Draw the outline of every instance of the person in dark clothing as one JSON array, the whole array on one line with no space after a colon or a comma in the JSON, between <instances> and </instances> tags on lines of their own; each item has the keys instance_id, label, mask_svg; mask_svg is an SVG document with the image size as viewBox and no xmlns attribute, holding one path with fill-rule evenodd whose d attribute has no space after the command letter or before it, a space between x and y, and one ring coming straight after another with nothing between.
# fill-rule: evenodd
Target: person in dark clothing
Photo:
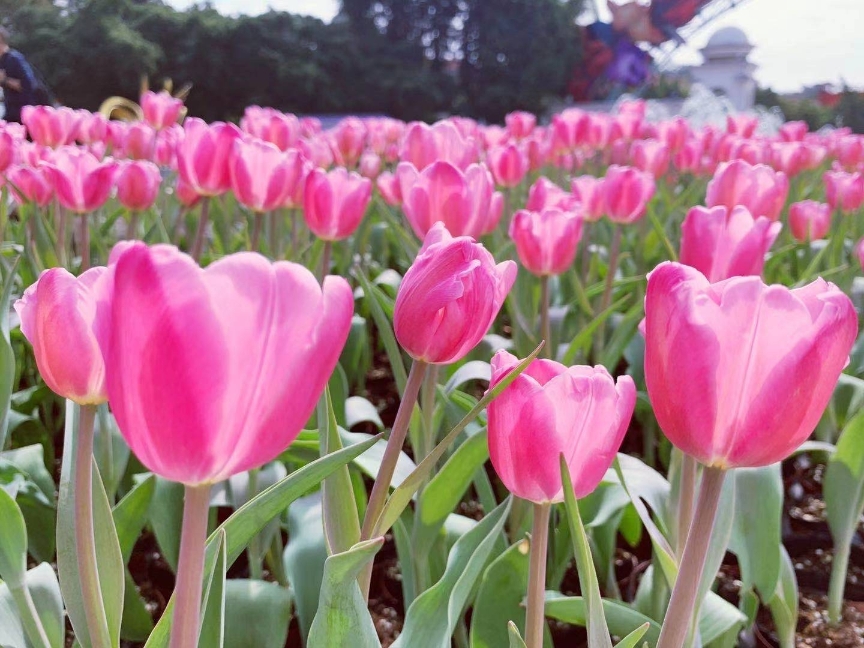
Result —
<instances>
[{"instance_id":1,"label":"person in dark clothing","mask_svg":"<svg viewBox=\"0 0 864 648\"><path fill-rule=\"evenodd\" d=\"M22 54L9 46L9 36L5 28L0 27L0 86L3 90L5 105L5 112L4 119L8 122L16 122L20 123L22 106L35 104L35 93L37 84L33 70Z\"/></svg>"}]
</instances>

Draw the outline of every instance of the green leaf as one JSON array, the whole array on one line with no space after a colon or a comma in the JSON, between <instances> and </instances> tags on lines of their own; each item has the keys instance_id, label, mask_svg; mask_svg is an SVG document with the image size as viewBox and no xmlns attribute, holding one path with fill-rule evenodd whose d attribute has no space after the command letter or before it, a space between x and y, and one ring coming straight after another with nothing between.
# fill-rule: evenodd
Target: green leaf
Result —
<instances>
[{"instance_id":1,"label":"green leaf","mask_svg":"<svg viewBox=\"0 0 864 648\"><path fill-rule=\"evenodd\" d=\"M7 582L11 588L18 588L23 586L27 567L27 533L24 518L15 500L4 488L0 488L0 520L2 520L2 532L0 532L0 579Z\"/></svg>"},{"instance_id":2,"label":"green leaf","mask_svg":"<svg viewBox=\"0 0 864 648\"><path fill-rule=\"evenodd\" d=\"M740 468L733 473L736 484L735 511L732 536L730 540L730 550L737 555L741 571L741 578L747 589L754 584L764 601L770 600L774 595L780 573L782 544L781 531L784 491L780 463L760 468Z\"/></svg>"},{"instance_id":3,"label":"green leaf","mask_svg":"<svg viewBox=\"0 0 864 648\"><path fill-rule=\"evenodd\" d=\"M447 381L443 391L448 395L465 384L472 381L482 381L487 383L491 381L491 366L489 362L475 360L467 362L458 368Z\"/></svg>"},{"instance_id":4,"label":"green leaf","mask_svg":"<svg viewBox=\"0 0 864 648\"><path fill-rule=\"evenodd\" d=\"M521 374L539 354L543 346L542 342L531 354L524 359L491 389L487 391L485 395L421 462L406 480L393 491L375 525L375 534L382 534L389 530L407 506L416 492L432 473L442 456L459 435L487 406L495 398Z\"/></svg>"},{"instance_id":5,"label":"green leaf","mask_svg":"<svg viewBox=\"0 0 864 648\"><path fill-rule=\"evenodd\" d=\"M520 632L512 620L508 622L507 630L509 641L509 648L528 648L522 638Z\"/></svg>"},{"instance_id":6,"label":"green leaf","mask_svg":"<svg viewBox=\"0 0 864 648\"><path fill-rule=\"evenodd\" d=\"M232 579L225 582L225 648L282 648L286 643L291 616L291 592L275 583L253 580ZM216 646L213 644L200 642L202 646Z\"/></svg>"},{"instance_id":7,"label":"green leaf","mask_svg":"<svg viewBox=\"0 0 864 648\"><path fill-rule=\"evenodd\" d=\"M42 563L26 573L25 581L34 605L39 621L51 648L63 648L65 641L65 630L62 597L56 575L50 564ZM7 583L0 583L0 646L7 648L31 648L34 644L28 640L14 596Z\"/></svg>"},{"instance_id":8,"label":"green leaf","mask_svg":"<svg viewBox=\"0 0 864 648\"><path fill-rule=\"evenodd\" d=\"M151 502L156 488L156 476L149 474L144 478L113 508L112 515L118 536L118 540L124 564L128 562L135 544L147 520Z\"/></svg>"},{"instance_id":9,"label":"green leaf","mask_svg":"<svg viewBox=\"0 0 864 648\"><path fill-rule=\"evenodd\" d=\"M379 439L370 449L353 462L361 471L374 480L377 476L388 443L383 439ZM391 484L394 488L401 484L416 468L415 463L404 451L400 451ZM342 443L348 446L370 439L371 435L359 432L350 432L340 429L340 435Z\"/></svg>"},{"instance_id":10,"label":"green leaf","mask_svg":"<svg viewBox=\"0 0 864 648\"><path fill-rule=\"evenodd\" d=\"M224 530L227 538L227 564L231 566L248 544L272 519L279 515L295 500L315 487L337 468L350 462L374 444L380 437L374 437L368 441L360 443L317 460L290 474L283 480L260 493L236 511L209 536L206 547L204 575L208 578L216 563L218 546L217 535L220 530ZM173 596L144 648L167 647L174 603Z\"/></svg>"},{"instance_id":11,"label":"green leaf","mask_svg":"<svg viewBox=\"0 0 864 648\"><path fill-rule=\"evenodd\" d=\"M381 431L385 427L376 408L368 399L357 396L352 396L347 399L345 403L346 425L349 429L360 423L367 422L374 424Z\"/></svg>"},{"instance_id":12,"label":"green leaf","mask_svg":"<svg viewBox=\"0 0 864 648\"><path fill-rule=\"evenodd\" d=\"M604 615L611 633L617 636L626 636L645 625L649 624L644 637L651 646L656 645L661 629L658 623L621 602L603 598L602 602ZM545 616L570 624L582 626L586 626L586 606L583 597L565 596L555 591L546 591Z\"/></svg>"},{"instance_id":13,"label":"green leaf","mask_svg":"<svg viewBox=\"0 0 864 648\"><path fill-rule=\"evenodd\" d=\"M0 292L0 450L6 446L10 407L14 380L15 382L15 355L10 340L9 303L12 290L17 276L16 272L20 258L20 255L15 260L10 268L7 268L3 279L2 292Z\"/></svg>"},{"instance_id":14,"label":"green leaf","mask_svg":"<svg viewBox=\"0 0 864 648\"><path fill-rule=\"evenodd\" d=\"M302 637L305 641L316 612L324 573L324 567L328 554L323 527L321 496L320 491L294 501L288 509L288 526L289 540L283 552L283 564L293 591L294 603Z\"/></svg>"},{"instance_id":15,"label":"green leaf","mask_svg":"<svg viewBox=\"0 0 864 648\"><path fill-rule=\"evenodd\" d=\"M11 466L19 473L15 478L22 475L28 482L19 487L16 499L26 524L28 537L28 551L38 561L52 561L55 551L56 529L55 487L53 478L45 467L43 446L39 443L0 453L0 465Z\"/></svg>"},{"instance_id":16,"label":"green leaf","mask_svg":"<svg viewBox=\"0 0 864 648\"><path fill-rule=\"evenodd\" d=\"M626 302L630 300L631 295L627 294L617 300L595 317L587 324L571 342L568 346L562 358L562 363L568 366L574 363L579 352L587 353L596 332L606 321L612 314L617 312Z\"/></svg>"},{"instance_id":17,"label":"green leaf","mask_svg":"<svg viewBox=\"0 0 864 648\"><path fill-rule=\"evenodd\" d=\"M798 619L799 601L797 581L794 566L785 548L781 545L781 570L774 595L768 602L768 606L771 612L778 635L781 648L795 648L797 623Z\"/></svg>"},{"instance_id":18,"label":"green leaf","mask_svg":"<svg viewBox=\"0 0 864 648\"><path fill-rule=\"evenodd\" d=\"M615 645L615 648L635 648L644 635L647 633L650 628L650 622L646 622L646 623L632 631L632 632L623 638L620 642Z\"/></svg>"},{"instance_id":19,"label":"green leaf","mask_svg":"<svg viewBox=\"0 0 864 648\"><path fill-rule=\"evenodd\" d=\"M472 481L476 470L484 465L489 456L486 432L469 437L462 443L425 488L419 503L419 512L415 519L419 524L415 524L414 541L414 551L421 555L425 554L431 547L447 517L458 505Z\"/></svg>"},{"instance_id":20,"label":"green leaf","mask_svg":"<svg viewBox=\"0 0 864 648\"><path fill-rule=\"evenodd\" d=\"M484 517L477 525L458 540L451 550L443 576L436 584L418 596L408 609L402 632L392 648L449 648L452 634L461 617L470 595L488 560L491 553L498 541L511 506L512 497L508 497L503 503Z\"/></svg>"},{"instance_id":21,"label":"green leaf","mask_svg":"<svg viewBox=\"0 0 864 648\"><path fill-rule=\"evenodd\" d=\"M216 548L217 558L214 567L204 585L204 598L206 602L203 612L198 644L204 646L215 648L222 648L225 644L226 606L226 574L227 570L226 539L225 532L222 530L217 533L216 540ZM244 619L240 626L245 629L252 628L251 619Z\"/></svg>"},{"instance_id":22,"label":"green leaf","mask_svg":"<svg viewBox=\"0 0 864 648\"><path fill-rule=\"evenodd\" d=\"M79 642L85 648L89 648L91 643L85 617L80 582L75 535L75 519L78 506L72 480L77 469L75 456L78 444L79 407L67 400L66 415L66 426L58 503L57 542L57 565L60 578L60 585L69 618ZM124 564L108 498L95 460L91 456L92 470L92 500L95 548L98 559L98 575L109 635L114 646L118 645L121 625L125 585Z\"/></svg>"},{"instance_id":23,"label":"green leaf","mask_svg":"<svg viewBox=\"0 0 864 648\"><path fill-rule=\"evenodd\" d=\"M139 593L135 583L127 569L125 573L125 583L123 609L123 614L121 624L121 639L136 642L145 642L153 628L153 621L144 601Z\"/></svg>"},{"instance_id":24,"label":"green leaf","mask_svg":"<svg viewBox=\"0 0 864 648\"><path fill-rule=\"evenodd\" d=\"M149 515L150 523L162 554L171 569L176 573L178 563L183 510L183 485L157 477L152 503Z\"/></svg>"},{"instance_id":25,"label":"green leaf","mask_svg":"<svg viewBox=\"0 0 864 648\"><path fill-rule=\"evenodd\" d=\"M484 573L477 596L474 603L471 621L470 642L471 648L496 648L506 645L510 626L524 627L526 614L523 604L528 585L529 563L529 541L521 540L511 546L490 564ZM502 621L506 618L512 619L506 627Z\"/></svg>"},{"instance_id":26,"label":"green leaf","mask_svg":"<svg viewBox=\"0 0 864 648\"><path fill-rule=\"evenodd\" d=\"M357 577L366 564L374 557L384 543L384 537L379 537L371 540L358 543L346 552L332 555L326 561L318 608L309 633L308 648L330 648L334 646L348 646L359 648L380 648L380 644L374 624L357 582Z\"/></svg>"},{"instance_id":27,"label":"green leaf","mask_svg":"<svg viewBox=\"0 0 864 648\"><path fill-rule=\"evenodd\" d=\"M588 641L590 648L612 648L612 644L604 615L601 595L588 540L580 515L569 470L563 453L560 457L560 468L566 509L578 572L581 591L586 602Z\"/></svg>"},{"instance_id":28,"label":"green leaf","mask_svg":"<svg viewBox=\"0 0 864 648\"><path fill-rule=\"evenodd\" d=\"M746 616L738 610L738 608L711 591L704 601L699 621L699 631L702 642L706 646L720 637L742 626L747 620Z\"/></svg>"},{"instance_id":29,"label":"green leaf","mask_svg":"<svg viewBox=\"0 0 864 648\"><path fill-rule=\"evenodd\" d=\"M381 294L380 289L372 285L360 268L356 268L354 273L362 287L365 301L369 304L369 309L375 323L376 329L384 346L397 386L399 393L403 393L407 379L407 375L400 348L396 340L391 323L382 306L382 300L386 298Z\"/></svg>"},{"instance_id":30,"label":"green leaf","mask_svg":"<svg viewBox=\"0 0 864 648\"><path fill-rule=\"evenodd\" d=\"M360 524L348 467L344 465L333 471L322 483L322 496L325 537L330 554L343 553L358 542L360 538ZM329 388L326 388L324 397L326 404L326 433L320 437L322 441L321 454L325 456L342 449L340 436Z\"/></svg>"}]
</instances>

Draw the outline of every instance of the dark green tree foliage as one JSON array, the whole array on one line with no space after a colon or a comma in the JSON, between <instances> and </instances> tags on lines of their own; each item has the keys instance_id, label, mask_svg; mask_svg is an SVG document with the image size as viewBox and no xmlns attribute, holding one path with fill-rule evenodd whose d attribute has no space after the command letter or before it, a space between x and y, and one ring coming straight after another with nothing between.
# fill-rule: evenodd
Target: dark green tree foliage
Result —
<instances>
[{"instance_id":1,"label":"dark green tree foliage","mask_svg":"<svg viewBox=\"0 0 864 648\"><path fill-rule=\"evenodd\" d=\"M257 17L225 17L209 6L180 12L158 0L0 0L11 3L5 21L13 30L14 42L40 70L59 99L70 106L94 109L109 95L136 96L143 75L156 87L165 79L194 84L188 103L191 113L207 119L238 119L246 105L258 103L301 113L382 113L405 119L432 119L441 114L458 112L489 120L500 120L510 108L541 110L548 98L562 95L576 60L577 34L573 21L579 2L559 0L343 0L343 12L329 26L317 19L273 11Z\"/></svg>"}]
</instances>

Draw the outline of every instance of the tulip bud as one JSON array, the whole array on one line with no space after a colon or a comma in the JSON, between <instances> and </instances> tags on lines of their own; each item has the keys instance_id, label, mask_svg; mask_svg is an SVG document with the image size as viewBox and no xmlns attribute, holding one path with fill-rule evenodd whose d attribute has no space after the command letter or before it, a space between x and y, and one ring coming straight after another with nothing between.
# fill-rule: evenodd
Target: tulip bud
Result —
<instances>
[{"instance_id":1,"label":"tulip bud","mask_svg":"<svg viewBox=\"0 0 864 648\"><path fill-rule=\"evenodd\" d=\"M608 169L603 181L602 187L604 208L607 216L612 222L624 224L634 222L645 215L646 208L655 191L655 182L651 175L633 168L613 165Z\"/></svg>"},{"instance_id":2,"label":"tulip bud","mask_svg":"<svg viewBox=\"0 0 864 648\"><path fill-rule=\"evenodd\" d=\"M137 161L124 163L117 174L117 199L125 208L131 211L144 211L151 208L157 197L161 180L161 174L158 167L154 163L147 161Z\"/></svg>"},{"instance_id":3,"label":"tulip bud","mask_svg":"<svg viewBox=\"0 0 864 648\"><path fill-rule=\"evenodd\" d=\"M810 200L792 203L789 209L789 223L791 232L797 241L804 243L825 238L830 229L832 212L829 205Z\"/></svg>"},{"instance_id":4,"label":"tulip bud","mask_svg":"<svg viewBox=\"0 0 864 648\"><path fill-rule=\"evenodd\" d=\"M509 235L514 242L521 263L530 272L539 276L559 275L566 271L573 263L582 232L582 219L575 213L552 208L536 212L521 210L516 212L510 225Z\"/></svg>"},{"instance_id":5,"label":"tulip bud","mask_svg":"<svg viewBox=\"0 0 864 648\"><path fill-rule=\"evenodd\" d=\"M304 193L304 214L307 224L314 234L325 241L341 240L351 235L359 225L371 198L371 181L341 167L328 172L317 168L307 176Z\"/></svg>"},{"instance_id":6,"label":"tulip bud","mask_svg":"<svg viewBox=\"0 0 864 648\"><path fill-rule=\"evenodd\" d=\"M741 160L735 160L727 163L720 164L713 178L708 184L706 202L707 207L724 206L730 210L739 205L746 206L754 217L764 216L775 222L778 219L785 203L789 189L789 182L786 175L762 164L751 165Z\"/></svg>"}]
</instances>

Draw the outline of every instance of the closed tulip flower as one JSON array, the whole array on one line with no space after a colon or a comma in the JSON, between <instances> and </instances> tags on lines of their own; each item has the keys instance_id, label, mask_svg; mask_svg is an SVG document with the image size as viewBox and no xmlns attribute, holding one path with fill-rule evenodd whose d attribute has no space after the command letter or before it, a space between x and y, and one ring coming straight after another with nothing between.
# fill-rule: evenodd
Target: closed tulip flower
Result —
<instances>
[{"instance_id":1,"label":"closed tulip flower","mask_svg":"<svg viewBox=\"0 0 864 648\"><path fill-rule=\"evenodd\" d=\"M328 172L321 169L314 169L306 179L304 198L304 214L307 224L314 234L325 241L333 241L347 238L355 231L362 219L371 197L371 181L341 167Z\"/></svg>"},{"instance_id":2,"label":"closed tulip flower","mask_svg":"<svg viewBox=\"0 0 864 648\"><path fill-rule=\"evenodd\" d=\"M71 109L65 107L55 108L51 106L35 106L31 105L22 107L21 118L23 123L26 127L33 141L42 146L56 148L72 143L76 137L78 124L80 117Z\"/></svg>"},{"instance_id":3,"label":"closed tulip flower","mask_svg":"<svg viewBox=\"0 0 864 648\"><path fill-rule=\"evenodd\" d=\"M516 212L510 225L509 235L514 242L521 263L530 272L539 276L559 275L566 271L573 263L582 231L582 220L576 213L551 208L538 212L523 210Z\"/></svg>"},{"instance_id":4,"label":"closed tulip flower","mask_svg":"<svg viewBox=\"0 0 864 648\"><path fill-rule=\"evenodd\" d=\"M779 132L780 140L788 142L802 141L809 130L806 122L802 121L790 121L792 122L787 122L780 126Z\"/></svg>"},{"instance_id":5,"label":"closed tulip flower","mask_svg":"<svg viewBox=\"0 0 864 648\"><path fill-rule=\"evenodd\" d=\"M145 121L154 129L159 130L169 128L179 120L183 110L183 100L174 97L165 90L158 93L147 91L141 95L141 106Z\"/></svg>"},{"instance_id":6,"label":"closed tulip flower","mask_svg":"<svg viewBox=\"0 0 864 648\"><path fill-rule=\"evenodd\" d=\"M371 151L367 151L361 155L359 163L359 173L364 177L374 180L378 177L381 172L382 164L381 156Z\"/></svg>"},{"instance_id":7,"label":"closed tulip flower","mask_svg":"<svg viewBox=\"0 0 864 648\"><path fill-rule=\"evenodd\" d=\"M100 161L90 152L74 148L65 148L57 150L51 162L46 165L58 200L63 207L71 211L82 214L94 211L106 202L114 186L114 181L117 164L111 160Z\"/></svg>"},{"instance_id":8,"label":"closed tulip flower","mask_svg":"<svg viewBox=\"0 0 864 648\"><path fill-rule=\"evenodd\" d=\"M19 204L28 203L34 204L40 207L46 207L54 197L54 191L49 172L45 167L35 167L20 165L16 165L7 170L7 177L11 184L10 188L12 196Z\"/></svg>"},{"instance_id":9,"label":"closed tulip flower","mask_svg":"<svg viewBox=\"0 0 864 648\"><path fill-rule=\"evenodd\" d=\"M299 179L296 173L296 168L287 154L282 152L273 144L258 139L236 139L229 163L231 185L238 202L253 211L259 213L267 212L284 206L289 199Z\"/></svg>"},{"instance_id":10,"label":"closed tulip flower","mask_svg":"<svg viewBox=\"0 0 864 648\"><path fill-rule=\"evenodd\" d=\"M758 119L755 115L741 114L727 115L727 133L745 138L749 138L753 136L758 126Z\"/></svg>"},{"instance_id":11,"label":"closed tulip flower","mask_svg":"<svg viewBox=\"0 0 864 648\"><path fill-rule=\"evenodd\" d=\"M592 122L591 116L586 112L577 108L568 108L552 117L552 129L554 146L557 151L571 151L587 143Z\"/></svg>"},{"instance_id":12,"label":"closed tulip flower","mask_svg":"<svg viewBox=\"0 0 864 648\"><path fill-rule=\"evenodd\" d=\"M509 188L519 185L525 177L528 171L528 159L524 151L514 144L508 144L501 146L496 146L489 150L487 160L491 171L497 185Z\"/></svg>"},{"instance_id":13,"label":"closed tulip flower","mask_svg":"<svg viewBox=\"0 0 864 648\"><path fill-rule=\"evenodd\" d=\"M446 161L460 169L464 169L477 160L477 153L476 146L472 138L462 134L452 120L443 120L431 126L420 122L414 122L409 125L405 133L400 152L400 156L403 161L412 163L420 172L437 161Z\"/></svg>"},{"instance_id":14,"label":"closed tulip flower","mask_svg":"<svg viewBox=\"0 0 864 648\"><path fill-rule=\"evenodd\" d=\"M634 168L612 165L608 169L604 178L602 187L605 212L608 218L614 223L625 224L634 222L645 215L646 208L655 191L655 182L651 174L640 171Z\"/></svg>"},{"instance_id":15,"label":"closed tulip flower","mask_svg":"<svg viewBox=\"0 0 864 648\"><path fill-rule=\"evenodd\" d=\"M128 126L123 134L121 149L124 157L134 160L152 160L155 156L157 137L157 132L153 127L146 123L142 122L137 122Z\"/></svg>"},{"instance_id":16,"label":"closed tulip flower","mask_svg":"<svg viewBox=\"0 0 864 648\"><path fill-rule=\"evenodd\" d=\"M234 141L242 135L241 131L232 124L217 122L209 125L198 118L188 118L184 125L184 137L177 147L178 172L181 179L202 196L216 196L225 193L231 187L229 160L233 150Z\"/></svg>"},{"instance_id":17,"label":"closed tulip flower","mask_svg":"<svg viewBox=\"0 0 864 648\"><path fill-rule=\"evenodd\" d=\"M554 361L537 359L533 361L488 407L489 452L492 465L506 487L518 497L538 504L564 501L559 459L562 453L572 476L576 498L581 498L593 492L611 465L626 433L636 403L636 387L630 375L613 379L604 367L577 366L567 367ZM502 349L493 356L490 389L503 379L520 361Z\"/></svg>"},{"instance_id":18,"label":"closed tulip flower","mask_svg":"<svg viewBox=\"0 0 864 648\"><path fill-rule=\"evenodd\" d=\"M49 388L59 395L83 405L95 405L107 401L105 365L100 345L104 343L110 311L110 277L105 267L95 267L75 277L63 268L53 268L45 271L13 306L21 319L21 330L33 347L38 369Z\"/></svg>"},{"instance_id":19,"label":"closed tulip flower","mask_svg":"<svg viewBox=\"0 0 864 648\"><path fill-rule=\"evenodd\" d=\"M272 460L294 440L313 410L346 342L353 310L353 295L346 281L337 277L326 277L322 288L307 268L288 262L271 263L256 253L231 254L201 270L191 258L171 246L148 247L138 242L118 245L112 254L114 285L106 358L109 368L107 386L113 411L125 440L146 467L162 477L189 485L214 483Z\"/></svg>"},{"instance_id":20,"label":"closed tulip flower","mask_svg":"<svg viewBox=\"0 0 864 648\"><path fill-rule=\"evenodd\" d=\"M643 171L650 173L656 178L663 176L668 170L670 162L670 151L668 146L663 142L652 139L635 141L631 147L631 156L634 166Z\"/></svg>"},{"instance_id":21,"label":"closed tulip flower","mask_svg":"<svg viewBox=\"0 0 864 648\"><path fill-rule=\"evenodd\" d=\"M712 283L736 276L761 275L765 260L765 256L781 230L782 226L779 222L773 222L764 217L754 218L745 207L739 206L731 210L721 206L712 208L694 207L688 213L682 226L681 263L697 269L705 275Z\"/></svg>"},{"instance_id":22,"label":"closed tulip flower","mask_svg":"<svg viewBox=\"0 0 864 648\"><path fill-rule=\"evenodd\" d=\"M603 179L587 175L582 175L574 178L571 182L571 191L572 195L581 205L581 210L584 220L591 222L595 222L601 218L604 212L604 202Z\"/></svg>"},{"instance_id":23,"label":"closed tulip flower","mask_svg":"<svg viewBox=\"0 0 864 648\"><path fill-rule=\"evenodd\" d=\"M550 208L557 208L566 211L572 211L576 209L578 200L570 194L553 182L541 175L530 188L525 208L529 211L535 212Z\"/></svg>"},{"instance_id":24,"label":"closed tulip flower","mask_svg":"<svg viewBox=\"0 0 864 648\"><path fill-rule=\"evenodd\" d=\"M151 208L157 197L161 181L161 174L158 167L154 163L147 161L126 162L121 166L117 174L117 199L125 208L131 211L144 211Z\"/></svg>"},{"instance_id":25,"label":"closed tulip flower","mask_svg":"<svg viewBox=\"0 0 864 648\"><path fill-rule=\"evenodd\" d=\"M708 183L706 203L709 207L724 206L731 210L738 205L744 205L755 217L764 216L772 220L778 219L785 203L789 189L789 182L786 175L762 164L751 165L741 160L733 160L719 165L712 180Z\"/></svg>"},{"instance_id":26,"label":"closed tulip flower","mask_svg":"<svg viewBox=\"0 0 864 648\"><path fill-rule=\"evenodd\" d=\"M670 153L674 154L682 150L690 135L690 127L686 119L677 116L676 118L658 123L656 137L668 146Z\"/></svg>"},{"instance_id":27,"label":"closed tulip flower","mask_svg":"<svg viewBox=\"0 0 864 648\"><path fill-rule=\"evenodd\" d=\"M505 117L505 121L507 129L510 135L517 139L523 139L529 137L533 132L537 124L537 119L535 115L531 113L523 111L517 111L509 113Z\"/></svg>"},{"instance_id":28,"label":"closed tulip flower","mask_svg":"<svg viewBox=\"0 0 864 648\"><path fill-rule=\"evenodd\" d=\"M103 143L107 141L109 133L109 119L100 113L91 113L85 111L80 115L76 132L76 136L78 141L83 144L88 144Z\"/></svg>"},{"instance_id":29,"label":"closed tulip flower","mask_svg":"<svg viewBox=\"0 0 864 648\"><path fill-rule=\"evenodd\" d=\"M831 228L831 209L829 205L811 200L792 203L789 209L789 224L791 232L797 241L804 243L825 238Z\"/></svg>"},{"instance_id":30,"label":"closed tulip flower","mask_svg":"<svg viewBox=\"0 0 864 648\"><path fill-rule=\"evenodd\" d=\"M515 280L517 269L514 261L506 261L496 265L492 255L482 246L468 236L452 237L440 221L431 228L417 257L403 278L396 300L394 314L394 330L400 345L416 360L434 364L449 364L459 360L478 344L493 322Z\"/></svg>"},{"instance_id":31,"label":"closed tulip flower","mask_svg":"<svg viewBox=\"0 0 864 648\"><path fill-rule=\"evenodd\" d=\"M248 106L240 123L242 130L258 138L276 145L279 149L285 151L298 145L301 137L301 122L294 114L286 114L271 108L263 108L259 106Z\"/></svg>"},{"instance_id":32,"label":"closed tulip flower","mask_svg":"<svg viewBox=\"0 0 864 648\"><path fill-rule=\"evenodd\" d=\"M824 178L826 201L833 209L838 209L845 213L851 213L858 210L864 203L864 174L858 172L852 173L835 170L824 173Z\"/></svg>"},{"instance_id":33,"label":"closed tulip flower","mask_svg":"<svg viewBox=\"0 0 864 648\"><path fill-rule=\"evenodd\" d=\"M15 163L17 155L18 141L8 129L0 129L0 173L6 171L11 165Z\"/></svg>"},{"instance_id":34,"label":"closed tulip flower","mask_svg":"<svg viewBox=\"0 0 864 648\"><path fill-rule=\"evenodd\" d=\"M660 426L673 444L705 465L718 468L766 466L786 458L811 435L830 398L857 335L857 317L851 301L835 286L820 279L794 291L779 285L767 286L758 277L740 277L712 284L698 271L678 263L662 263L649 276L645 305L645 365L648 393Z\"/></svg>"},{"instance_id":35,"label":"closed tulip flower","mask_svg":"<svg viewBox=\"0 0 864 648\"><path fill-rule=\"evenodd\" d=\"M426 168L417 178L407 196L403 195L403 210L416 235L422 239L436 222L442 222L453 235L478 238L493 231L497 226L503 212L503 199L500 193L494 191L494 185L491 175L484 165L472 164L464 172L448 162L438 161Z\"/></svg>"},{"instance_id":36,"label":"closed tulip flower","mask_svg":"<svg viewBox=\"0 0 864 648\"><path fill-rule=\"evenodd\" d=\"M332 132L335 147L334 151L338 156L339 163L351 167L356 166L365 147L367 135L367 129L363 121L356 117L347 117L339 122Z\"/></svg>"}]
</instances>

